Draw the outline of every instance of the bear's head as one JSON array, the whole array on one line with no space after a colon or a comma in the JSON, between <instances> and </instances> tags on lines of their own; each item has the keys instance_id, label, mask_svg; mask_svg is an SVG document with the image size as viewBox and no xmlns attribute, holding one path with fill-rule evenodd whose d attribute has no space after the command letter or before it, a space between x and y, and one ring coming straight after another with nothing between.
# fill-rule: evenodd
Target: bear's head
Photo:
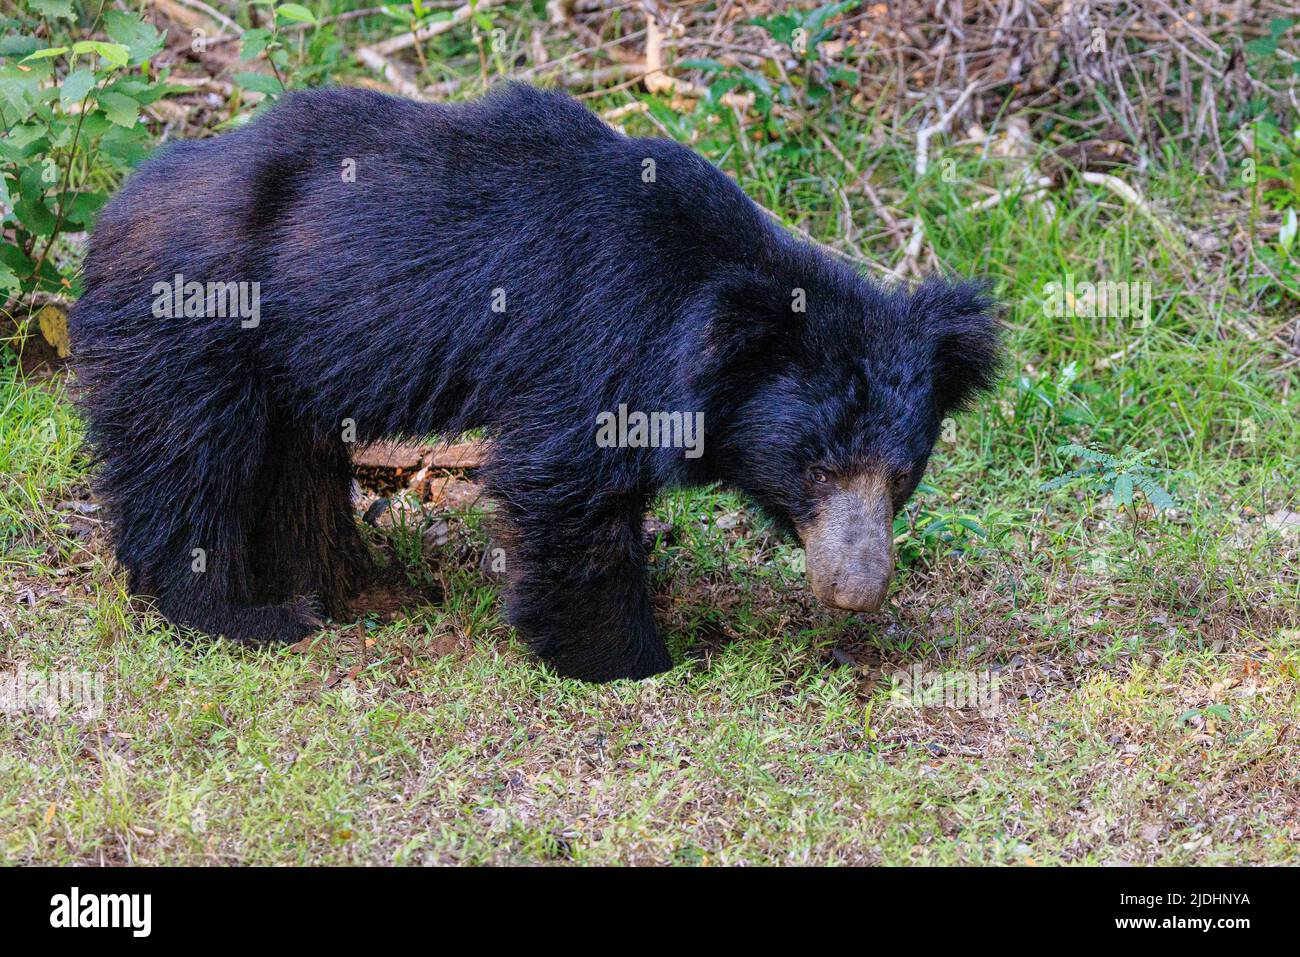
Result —
<instances>
[{"instance_id":1,"label":"bear's head","mask_svg":"<svg viewBox=\"0 0 1300 957\"><path fill-rule=\"evenodd\" d=\"M1000 354L1000 328L986 283L930 279L913 290L879 288L844 269L822 271L816 288L801 288L742 269L713 287L710 327L695 380L711 410L712 472L748 494L787 532L795 532L804 545L809 582L819 600L844 609L873 611L883 603L894 570L893 519L918 486L945 419L995 382Z\"/></svg>"}]
</instances>

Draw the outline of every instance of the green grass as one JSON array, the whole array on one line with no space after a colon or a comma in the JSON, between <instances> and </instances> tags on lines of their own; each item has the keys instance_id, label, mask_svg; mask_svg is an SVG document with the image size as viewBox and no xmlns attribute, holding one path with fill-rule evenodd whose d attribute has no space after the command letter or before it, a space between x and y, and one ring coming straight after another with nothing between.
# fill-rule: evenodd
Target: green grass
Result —
<instances>
[{"instance_id":1,"label":"green grass","mask_svg":"<svg viewBox=\"0 0 1300 957\"><path fill-rule=\"evenodd\" d=\"M936 145L930 173L916 181L911 143L878 135L869 118L847 114L829 134L852 171L809 129L776 148L744 141L700 114L683 117L680 128L759 201L826 243L842 243L840 185L869 167L906 216L921 212L941 267L994 278L1007 311L1011 360L1000 391L960 418L909 513L974 515L984 535L909 540L890 608L876 616L843 616L814 604L798 569L799 549L777 541L737 497L711 488L671 494L654 507L673 532L653 550L652 589L678 667L655 680L598 687L557 679L527 656L504 620L497 585L478 569L491 524L481 512L450 514L451 542L431 552L391 529L377 542L417 585L441 584L447 599L332 627L299 649L252 653L220 642L189 642L126 592L95 519L69 507L89 478L62 381L27 383L7 368L0 386L0 666L103 674L107 713L93 722L13 714L0 721L0 852L7 861L141 863L1167 863L1298 862L1300 754L1290 736L1300 714L1300 539L1264 519L1297 505L1297 368L1269 332L1290 317L1258 313L1248 293L1249 260L1231 251L1195 253L1103 190L1073 180L1049 193L1055 212L1016 199L979 213L971 205L1014 179L1017 161L987 158L979 145ZM1038 487L1075 465L1056 450L1067 442L1158 450L1155 463L1173 470L1174 513L1116 509L1107 497ZM1045 283L1080 279L1151 282L1153 321L1048 317L1040 304ZM912 666L959 675L997 669L1001 711L905 707L890 701L890 674ZM1196 229L1250 202L1174 165L1153 168L1139 185L1171 215ZM855 242L866 256L891 265L899 250L863 194L851 194ZM651 121L633 116L629 131L654 135ZM591 103L601 109L628 101L616 93Z\"/></svg>"}]
</instances>

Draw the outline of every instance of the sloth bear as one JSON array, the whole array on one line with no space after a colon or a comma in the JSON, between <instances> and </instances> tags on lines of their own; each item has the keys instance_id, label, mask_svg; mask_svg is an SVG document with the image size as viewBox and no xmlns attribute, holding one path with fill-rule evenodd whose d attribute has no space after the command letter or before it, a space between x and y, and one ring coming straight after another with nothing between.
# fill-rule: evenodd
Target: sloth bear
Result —
<instances>
[{"instance_id":1,"label":"sloth bear","mask_svg":"<svg viewBox=\"0 0 1300 957\"><path fill-rule=\"evenodd\" d=\"M821 600L844 609L874 610L883 602L893 569L892 518L918 485L944 417L994 381L999 328L984 284L930 279L911 291L877 287L825 252L788 234L715 166L671 140L627 138L566 95L511 84L473 102L430 106L353 88L294 93L239 131L171 146L144 164L103 211L94 231L70 328L81 400L118 557L134 591L151 596L170 621L242 642L296 641L320 626L320 613L340 618L371 565L352 506L349 443L482 430L495 441L484 478L503 526L509 619L536 652L562 674L597 681L654 675L672 664L652 618L641 525L648 502L662 488L714 483L741 491L805 546L810 587Z\"/></svg>"}]
</instances>

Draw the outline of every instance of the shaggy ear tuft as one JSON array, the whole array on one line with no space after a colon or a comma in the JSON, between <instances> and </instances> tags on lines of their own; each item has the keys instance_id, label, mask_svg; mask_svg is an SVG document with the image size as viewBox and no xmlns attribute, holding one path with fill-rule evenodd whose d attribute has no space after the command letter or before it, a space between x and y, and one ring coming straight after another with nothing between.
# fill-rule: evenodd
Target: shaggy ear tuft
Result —
<instances>
[{"instance_id":1,"label":"shaggy ear tuft","mask_svg":"<svg viewBox=\"0 0 1300 957\"><path fill-rule=\"evenodd\" d=\"M789 360L796 351L804 317L792 309L792 290L769 276L742 267L724 271L705 288L697 305L703 310L703 325L707 330L699 371L709 375L718 374L723 367L737 363L769 367Z\"/></svg>"},{"instance_id":2,"label":"shaggy ear tuft","mask_svg":"<svg viewBox=\"0 0 1300 957\"><path fill-rule=\"evenodd\" d=\"M991 389L996 382L1002 357L1001 327L996 315L997 305L990 292L988 281L954 281L932 278L926 280L913 292L910 307L918 325L933 344L934 395L941 415L963 408L979 393Z\"/></svg>"}]
</instances>

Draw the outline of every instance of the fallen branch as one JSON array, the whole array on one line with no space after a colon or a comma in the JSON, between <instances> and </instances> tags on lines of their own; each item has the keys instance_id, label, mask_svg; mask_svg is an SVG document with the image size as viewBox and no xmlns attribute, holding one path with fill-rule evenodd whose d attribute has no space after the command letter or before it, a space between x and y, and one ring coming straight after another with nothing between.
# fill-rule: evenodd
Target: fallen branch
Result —
<instances>
[{"instance_id":1,"label":"fallen branch","mask_svg":"<svg viewBox=\"0 0 1300 957\"><path fill-rule=\"evenodd\" d=\"M923 127L918 131L915 162L915 170L918 178L924 175L928 169L929 149L929 140L933 137L945 132L978 85L977 81L971 81L948 110L942 114L938 122Z\"/></svg>"},{"instance_id":2,"label":"fallen branch","mask_svg":"<svg viewBox=\"0 0 1300 957\"><path fill-rule=\"evenodd\" d=\"M936 123L926 125L918 130L914 166L918 179L928 171L930 139L946 131L977 87L977 81L971 81L948 110L941 115ZM902 258L890 274L895 279L903 279L908 272L919 277L919 260L925 238L924 226L921 218L918 214L913 218L910 236Z\"/></svg>"},{"instance_id":3,"label":"fallen branch","mask_svg":"<svg viewBox=\"0 0 1300 957\"><path fill-rule=\"evenodd\" d=\"M1220 245L1217 238L1198 233L1178 223L1167 220L1158 213L1156 209L1147 202L1136 189L1113 175L1093 172L1083 172L1082 177L1084 182L1094 185L1101 185L1126 201L1145 216L1171 239L1175 233L1202 251L1206 252L1216 250Z\"/></svg>"},{"instance_id":4,"label":"fallen branch","mask_svg":"<svg viewBox=\"0 0 1300 957\"><path fill-rule=\"evenodd\" d=\"M419 86L412 80L394 63L374 48L362 46L357 48L356 53L357 59L367 67L382 75L387 83L398 93L411 99L422 100L427 99Z\"/></svg>"},{"instance_id":5,"label":"fallen branch","mask_svg":"<svg viewBox=\"0 0 1300 957\"><path fill-rule=\"evenodd\" d=\"M448 19L429 23L413 31L401 34L379 43L370 48L376 53L385 58L397 52L414 46L428 39L448 31L490 7L500 5L505 0L481 0L476 4L467 3L453 11Z\"/></svg>"},{"instance_id":6,"label":"fallen branch","mask_svg":"<svg viewBox=\"0 0 1300 957\"><path fill-rule=\"evenodd\" d=\"M155 0L155 6L165 8L180 6L204 15L220 25L222 29L230 31L234 35L241 35L243 31L230 17L201 0Z\"/></svg>"},{"instance_id":7,"label":"fallen branch","mask_svg":"<svg viewBox=\"0 0 1300 957\"><path fill-rule=\"evenodd\" d=\"M486 463L491 444L483 440L472 440L467 442L451 444L391 441L380 441L358 447L352 455L354 464L361 467L394 469L479 469Z\"/></svg>"},{"instance_id":8,"label":"fallen branch","mask_svg":"<svg viewBox=\"0 0 1300 957\"><path fill-rule=\"evenodd\" d=\"M435 447L430 458L429 465L436 468L459 469L477 469L484 465L490 449L490 444L480 439L468 442Z\"/></svg>"},{"instance_id":9,"label":"fallen branch","mask_svg":"<svg viewBox=\"0 0 1300 957\"><path fill-rule=\"evenodd\" d=\"M1013 187L998 191L969 207L970 211L984 211L994 208L1009 199L1016 197L1028 200L1040 198L1045 191L1052 186L1053 181L1050 177L1040 176L1031 181L1020 183Z\"/></svg>"},{"instance_id":10,"label":"fallen branch","mask_svg":"<svg viewBox=\"0 0 1300 957\"><path fill-rule=\"evenodd\" d=\"M652 5L644 4L646 11L646 56L643 81L647 91L653 94L677 95L697 99L707 99L710 90L703 85L675 78L666 73L663 67L662 52L664 35ZM751 109L756 99L752 93L740 94L730 92L721 96L721 102L730 107L743 111Z\"/></svg>"},{"instance_id":11,"label":"fallen branch","mask_svg":"<svg viewBox=\"0 0 1300 957\"><path fill-rule=\"evenodd\" d=\"M909 273L919 277L919 259L925 237L924 226L921 217L917 216L912 221L911 233L903 255L898 264L888 273L890 277L896 280L902 280Z\"/></svg>"},{"instance_id":12,"label":"fallen branch","mask_svg":"<svg viewBox=\"0 0 1300 957\"><path fill-rule=\"evenodd\" d=\"M609 123L616 124L627 116L647 112L649 106L643 101L635 101L630 103L604 111L601 116Z\"/></svg>"}]
</instances>

